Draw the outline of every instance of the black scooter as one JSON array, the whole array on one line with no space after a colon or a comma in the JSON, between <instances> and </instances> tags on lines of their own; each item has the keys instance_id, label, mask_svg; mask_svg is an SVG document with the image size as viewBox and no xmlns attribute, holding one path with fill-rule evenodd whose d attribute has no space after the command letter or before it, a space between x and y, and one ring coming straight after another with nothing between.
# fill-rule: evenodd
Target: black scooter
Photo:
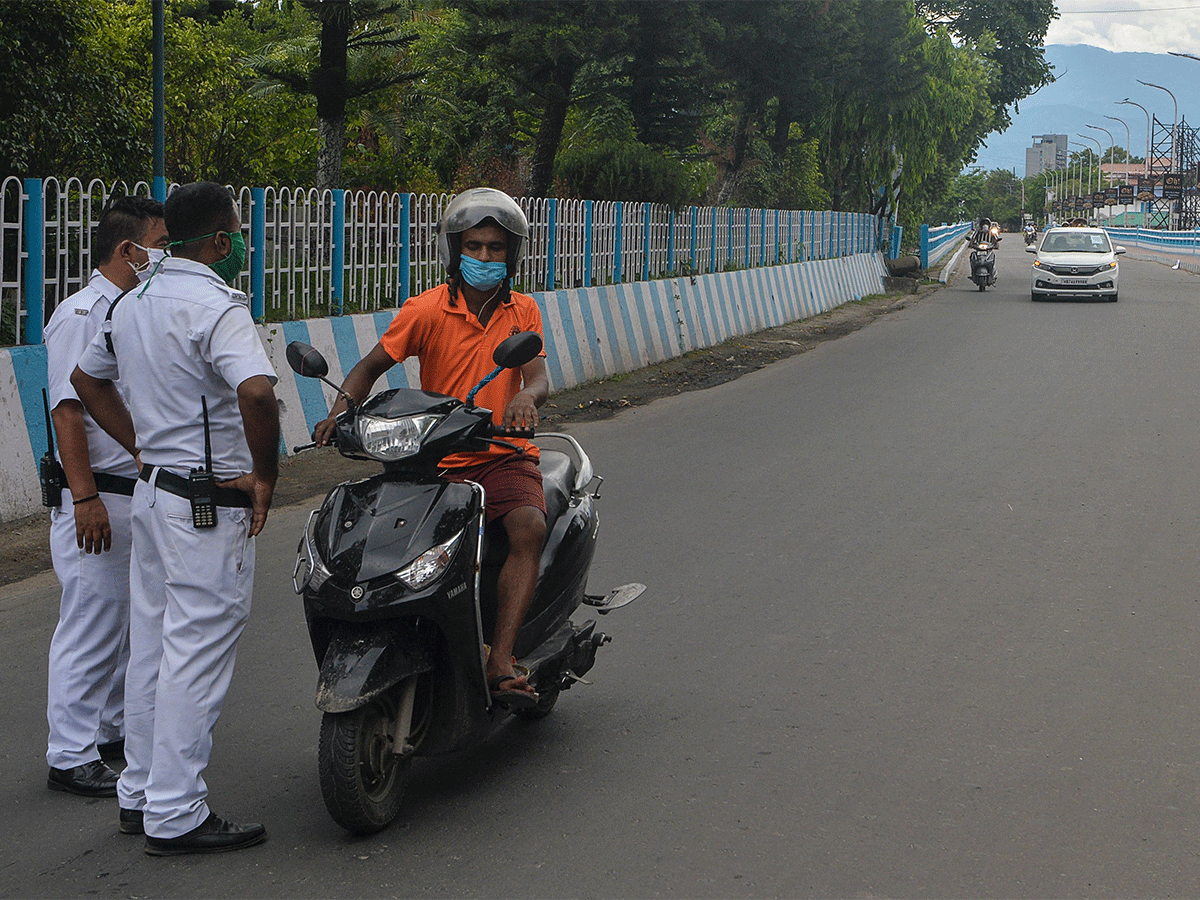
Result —
<instances>
[{"instance_id":1,"label":"black scooter","mask_svg":"<svg viewBox=\"0 0 1200 900\"><path fill-rule=\"evenodd\" d=\"M995 264L995 244L987 240L976 240L970 244L971 251L970 258L971 271L970 280L976 284L980 292L984 292L987 287L996 283Z\"/></svg>"},{"instance_id":2,"label":"black scooter","mask_svg":"<svg viewBox=\"0 0 1200 900\"><path fill-rule=\"evenodd\" d=\"M439 461L452 451L482 449L506 436L533 438L532 430L499 432L493 425L491 412L446 396L415 390L384 390L357 407L352 401L336 421L335 442L342 456L383 463L383 470L370 478L338 484L310 516L300 543L293 581L296 592L302 594L309 635L320 671L315 703L323 712L317 766L324 801L334 821L360 835L382 830L398 815L414 756L443 754L479 745L510 712L493 702L485 677L486 643L494 627L497 576L508 551L502 525L485 528L483 488L475 483L453 483L438 477ZM579 682L593 665L597 649L611 640L590 621L575 625L569 617L583 603L603 614L633 602L644 590L643 584L624 585L603 597L584 593L599 524L594 505L602 480L577 441L566 434L545 434L537 438L547 506L547 535L535 596L513 650L540 698L536 707L512 711L519 718L536 719L549 715L562 691ZM528 331L506 339L495 351L496 373L528 363L541 349L541 336ZM286 349L289 365L299 374L328 382L325 358L308 344L293 341Z\"/></svg>"}]
</instances>

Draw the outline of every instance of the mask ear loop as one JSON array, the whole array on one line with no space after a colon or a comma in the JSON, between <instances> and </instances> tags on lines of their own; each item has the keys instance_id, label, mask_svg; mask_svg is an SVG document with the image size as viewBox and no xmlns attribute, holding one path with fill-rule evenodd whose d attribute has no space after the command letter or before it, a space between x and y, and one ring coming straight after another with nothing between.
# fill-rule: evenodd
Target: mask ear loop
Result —
<instances>
[{"instance_id":1,"label":"mask ear loop","mask_svg":"<svg viewBox=\"0 0 1200 900\"><path fill-rule=\"evenodd\" d=\"M142 286L141 290L135 295L139 298L143 295L151 280L157 273L162 264L168 256L163 255L158 261Z\"/></svg>"}]
</instances>

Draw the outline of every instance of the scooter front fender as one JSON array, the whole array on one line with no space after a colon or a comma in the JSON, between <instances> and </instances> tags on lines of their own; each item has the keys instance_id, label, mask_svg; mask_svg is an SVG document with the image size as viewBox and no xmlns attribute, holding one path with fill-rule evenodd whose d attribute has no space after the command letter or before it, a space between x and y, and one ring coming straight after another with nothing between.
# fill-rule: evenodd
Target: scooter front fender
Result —
<instances>
[{"instance_id":1,"label":"scooter front fender","mask_svg":"<svg viewBox=\"0 0 1200 900\"><path fill-rule=\"evenodd\" d=\"M433 666L432 654L418 633L415 620L401 620L396 622L341 623L334 631L322 662L316 694L316 706L324 712L343 713L363 706L405 678L431 670Z\"/></svg>"}]
</instances>

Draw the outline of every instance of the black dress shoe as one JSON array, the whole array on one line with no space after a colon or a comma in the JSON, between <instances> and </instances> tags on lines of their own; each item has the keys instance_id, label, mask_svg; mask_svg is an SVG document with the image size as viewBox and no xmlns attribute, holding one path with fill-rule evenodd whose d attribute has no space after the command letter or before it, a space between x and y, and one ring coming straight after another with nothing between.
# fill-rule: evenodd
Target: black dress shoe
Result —
<instances>
[{"instance_id":1,"label":"black dress shoe","mask_svg":"<svg viewBox=\"0 0 1200 900\"><path fill-rule=\"evenodd\" d=\"M111 742L102 743L98 745L98 750L101 760L106 761L119 761L124 762L124 749L125 743L124 739L119 739Z\"/></svg>"},{"instance_id":2,"label":"black dress shoe","mask_svg":"<svg viewBox=\"0 0 1200 900\"><path fill-rule=\"evenodd\" d=\"M144 815L142 810L121 808L119 812L119 829L121 833L126 834L137 835L144 834Z\"/></svg>"},{"instance_id":3,"label":"black dress shoe","mask_svg":"<svg viewBox=\"0 0 1200 900\"><path fill-rule=\"evenodd\" d=\"M69 769L49 768L47 784L50 789L88 797L115 797L119 776L100 759Z\"/></svg>"},{"instance_id":4,"label":"black dress shoe","mask_svg":"<svg viewBox=\"0 0 1200 900\"><path fill-rule=\"evenodd\" d=\"M164 839L147 836L145 850L148 855L161 856L225 852L253 846L266 839L266 831L263 825L256 823L240 825L222 819L210 812L209 817L198 827L176 838Z\"/></svg>"}]
</instances>

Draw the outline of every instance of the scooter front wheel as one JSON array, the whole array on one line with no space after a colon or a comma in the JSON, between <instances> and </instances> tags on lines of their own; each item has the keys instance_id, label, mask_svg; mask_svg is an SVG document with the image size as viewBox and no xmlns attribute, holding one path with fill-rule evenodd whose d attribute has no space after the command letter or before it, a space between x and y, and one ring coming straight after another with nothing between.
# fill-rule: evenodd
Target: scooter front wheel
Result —
<instances>
[{"instance_id":1,"label":"scooter front wheel","mask_svg":"<svg viewBox=\"0 0 1200 900\"><path fill-rule=\"evenodd\" d=\"M412 754L401 755L395 752L394 741L395 713L388 702L382 698L350 712L324 714L319 738L318 767L323 799L332 818L345 829L357 834L375 833L389 825L399 813L412 765Z\"/></svg>"}]
</instances>

